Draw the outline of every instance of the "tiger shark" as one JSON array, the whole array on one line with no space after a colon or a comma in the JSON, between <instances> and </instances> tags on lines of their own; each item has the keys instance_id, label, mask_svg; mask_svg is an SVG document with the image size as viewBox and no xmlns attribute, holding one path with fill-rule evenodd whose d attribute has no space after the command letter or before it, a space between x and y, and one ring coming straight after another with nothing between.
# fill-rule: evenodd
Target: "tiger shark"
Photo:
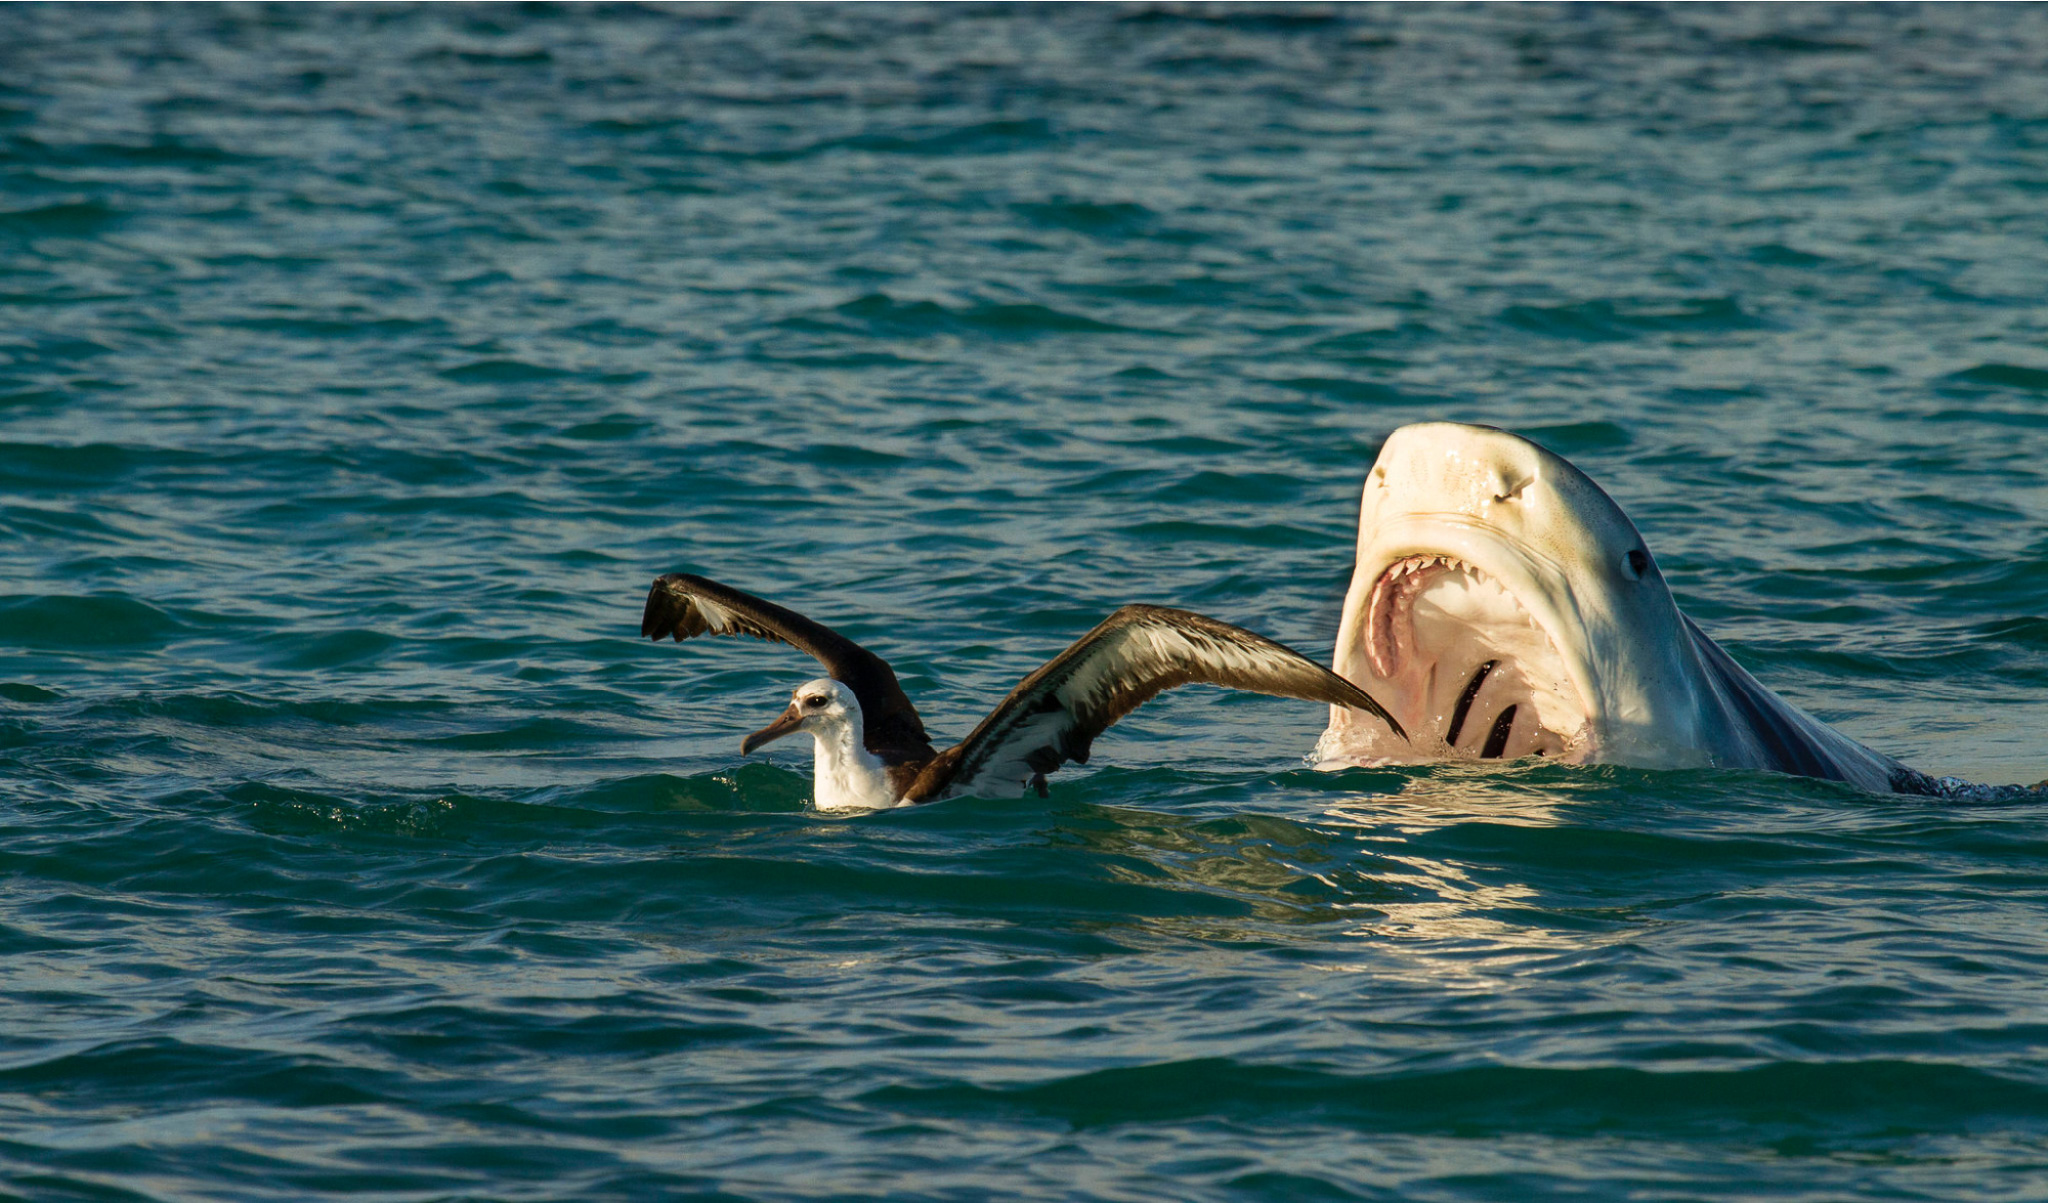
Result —
<instances>
[{"instance_id":1,"label":"tiger shark","mask_svg":"<svg viewBox=\"0 0 2048 1203\"><path fill-rule=\"evenodd\" d=\"M1873 792L1942 794L1945 784L1844 736L1764 687L1681 612L1640 532L1607 492L1567 460L1516 434L1485 426L1435 422L1400 427L1387 439L1363 487L1355 569L1344 604L1332 669L1381 701L1410 735L1404 742L1364 713L1337 706L1315 752L1319 767L1542 756L1569 763L1610 763L1657 769L1758 769L1839 781Z\"/></svg>"}]
</instances>

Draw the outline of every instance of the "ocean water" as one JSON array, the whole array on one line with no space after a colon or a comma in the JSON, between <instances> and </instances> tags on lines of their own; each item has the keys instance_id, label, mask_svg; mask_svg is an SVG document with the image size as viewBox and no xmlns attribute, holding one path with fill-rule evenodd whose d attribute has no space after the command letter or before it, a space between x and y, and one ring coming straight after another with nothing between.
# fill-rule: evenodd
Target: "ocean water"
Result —
<instances>
[{"instance_id":1,"label":"ocean water","mask_svg":"<svg viewBox=\"0 0 2048 1203\"><path fill-rule=\"evenodd\" d=\"M996 696L1122 602L1195 607L1327 657L1349 571L1357 488L1387 432L1432 417L1508 426L1574 459L1637 519L1687 611L1769 686L1923 771L1999 783L2048 778L2048 7L1 7L0 34L0 1197L30 1199L2032 1200L2048 1197L2048 803L1883 798L1791 777L1518 764L1308 772L1319 707L1190 688L1143 708L1037 799L960 801L846 820L810 813L807 748L737 754L815 666L784 647L636 639L641 598L658 572L700 571L829 621L890 658L937 736L961 737Z\"/></svg>"}]
</instances>

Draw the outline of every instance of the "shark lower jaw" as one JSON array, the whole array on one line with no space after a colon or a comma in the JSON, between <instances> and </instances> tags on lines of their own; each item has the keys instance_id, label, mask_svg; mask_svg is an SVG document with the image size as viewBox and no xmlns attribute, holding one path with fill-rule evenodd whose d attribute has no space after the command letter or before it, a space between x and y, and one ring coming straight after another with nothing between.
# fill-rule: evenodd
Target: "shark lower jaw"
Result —
<instances>
[{"instance_id":1,"label":"shark lower jaw","mask_svg":"<svg viewBox=\"0 0 2048 1203\"><path fill-rule=\"evenodd\" d=\"M1406 745L1364 723L1336 721L1317 752L1324 762L1393 763L1455 759L1486 760L1538 756L1579 764L1595 755L1594 724L1554 637L1519 598L1495 577L1454 554L1409 554L1388 562L1374 581L1347 647L1340 648L1335 670L1384 701L1412 735Z\"/></svg>"}]
</instances>

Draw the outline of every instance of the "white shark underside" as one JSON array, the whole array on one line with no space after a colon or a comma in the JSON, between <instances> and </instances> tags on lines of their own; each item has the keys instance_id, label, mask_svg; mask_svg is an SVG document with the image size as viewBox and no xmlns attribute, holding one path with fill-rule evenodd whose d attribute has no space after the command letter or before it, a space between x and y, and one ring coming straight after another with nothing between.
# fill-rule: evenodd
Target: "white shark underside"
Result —
<instances>
[{"instance_id":1,"label":"white shark underside","mask_svg":"<svg viewBox=\"0 0 2048 1203\"><path fill-rule=\"evenodd\" d=\"M1874 792L1943 793L1943 784L1842 735L1766 689L1679 611L1639 532L1604 491L1569 462L1521 437L1489 427L1432 422L1401 428L1388 438L1363 488L1356 568L1345 602L1332 669L1384 702L1412 737L1397 741L1384 724L1337 708L1316 750L1322 766L1545 756L1573 763L1616 763L1650 768L1743 767L1842 781Z\"/></svg>"}]
</instances>

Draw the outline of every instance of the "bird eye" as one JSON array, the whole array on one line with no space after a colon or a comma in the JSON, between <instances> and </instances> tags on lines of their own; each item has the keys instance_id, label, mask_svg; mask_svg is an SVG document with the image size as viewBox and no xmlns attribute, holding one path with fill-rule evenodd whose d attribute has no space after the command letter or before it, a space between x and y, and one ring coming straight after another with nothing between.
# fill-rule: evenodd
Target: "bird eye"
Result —
<instances>
[{"instance_id":1,"label":"bird eye","mask_svg":"<svg viewBox=\"0 0 2048 1203\"><path fill-rule=\"evenodd\" d=\"M1625 562L1630 575L1637 579L1641 579L1646 573L1649 566L1649 558L1645 550L1640 547L1629 551L1625 557Z\"/></svg>"},{"instance_id":2,"label":"bird eye","mask_svg":"<svg viewBox=\"0 0 2048 1203\"><path fill-rule=\"evenodd\" d=\"M815 708L820 708L825 705L826 699L821 696L814 696L805 700L806 707Z\"/></svg>"}]
</instances>

